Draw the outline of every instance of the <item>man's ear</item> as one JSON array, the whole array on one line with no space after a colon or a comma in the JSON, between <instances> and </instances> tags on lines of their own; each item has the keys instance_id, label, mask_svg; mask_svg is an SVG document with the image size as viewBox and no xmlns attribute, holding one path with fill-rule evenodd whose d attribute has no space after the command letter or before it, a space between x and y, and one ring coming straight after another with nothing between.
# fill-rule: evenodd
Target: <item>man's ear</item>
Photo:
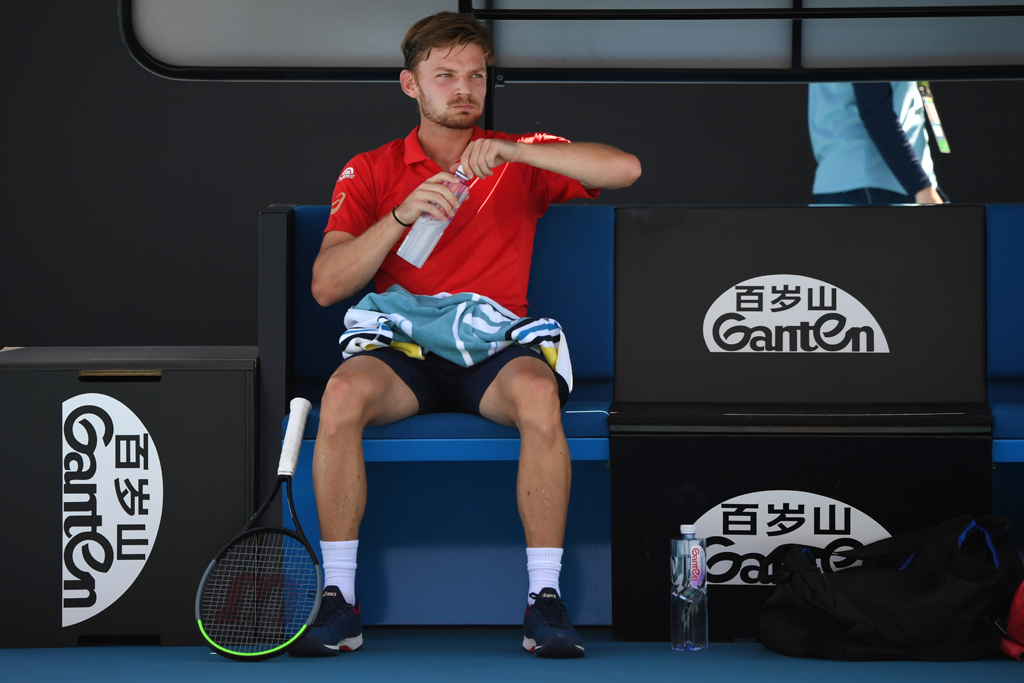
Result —
<instances>
[{"instance_id":1,"label":"man's ear","mask_svg":"<svg viewBox=\"0 0 1024 683\"><path fill-rule=\"evenodd\" d=\"M417 99L419 93L418 86L414 74L408 70L403 70L400 75L400 81L403 92L412 98Z\"/></svg>"}]
</instances>

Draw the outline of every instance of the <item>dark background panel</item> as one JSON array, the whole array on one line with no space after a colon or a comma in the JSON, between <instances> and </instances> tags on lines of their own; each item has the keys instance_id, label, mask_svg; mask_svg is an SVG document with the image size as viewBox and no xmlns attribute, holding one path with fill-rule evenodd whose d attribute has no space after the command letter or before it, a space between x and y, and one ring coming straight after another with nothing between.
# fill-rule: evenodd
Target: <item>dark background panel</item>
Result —
<instances>
[{"instance_id":1,"label":"dark background panel","mask_svg":"<svg viewBox=\"0 0 1024 683\"><path fill-rule=\"evenodd\" d=\"M250 345L256 342L257 213L270 203L328 204L335 180L349 157L406 134L417 121L415 108L396 83L178 82L152 75L133 61L121 41L115 1L41 0L0 6L0 190L4 207L0 246L0 345ZM806 86L790 84L561 84L513 83L497 89L494 105L495 127L517 133L542 129L575 140L603 140L639 155L645 172L633 188L601 194L598 204L807 203L814 165L806 130ZM939 181L955 202L1024 202L1019 159L1024 157L1024 138L1013 133L1012 115L1024 109L1024 82L937 82L933 87L954 153L937 159Z\"/></svg>"},{"instance_id":2,"label":"dark background panel","mask_svg":"<svg viewBox=\"0 0 1024 683\"><path fill-rule=\"evenodd\" d=\"M510 84L498 89L495 101L495 128L513 130L552 130L573 140L606 142L637 154L643 165L643 175L630 189L604 192L599 202L613 204L799 204L811 201L810 189L815 166L806 129L806 85L778 84Z\"/></svg>"}]
</instances>

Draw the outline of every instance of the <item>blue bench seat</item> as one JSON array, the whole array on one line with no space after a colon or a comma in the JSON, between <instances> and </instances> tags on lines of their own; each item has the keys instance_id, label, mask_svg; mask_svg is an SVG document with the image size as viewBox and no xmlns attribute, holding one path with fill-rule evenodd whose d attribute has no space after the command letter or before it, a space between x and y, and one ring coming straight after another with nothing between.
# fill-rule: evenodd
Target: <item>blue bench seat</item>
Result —
<instances>
[{"instance_id":1,"label":"blue bench seat","mask_svg":"<svg viewBox=\"0 0 1024 683\"><path fill-rule=\"evenodd\" d=\"M366 461L514 460L518 459L518 429L502 426L474 415L454 413L440 413L414 416L391 425L367 427L364 433L364 453ZM608 460L608 413L611 402L598 400L572 400L563 410L563 427L571 444L571 457L575 460ZM315 439L320 409L318 405L311 410L304 438L308 440ZM448 435L459 435L456 440Z\"/></svg>"}]
</instances>

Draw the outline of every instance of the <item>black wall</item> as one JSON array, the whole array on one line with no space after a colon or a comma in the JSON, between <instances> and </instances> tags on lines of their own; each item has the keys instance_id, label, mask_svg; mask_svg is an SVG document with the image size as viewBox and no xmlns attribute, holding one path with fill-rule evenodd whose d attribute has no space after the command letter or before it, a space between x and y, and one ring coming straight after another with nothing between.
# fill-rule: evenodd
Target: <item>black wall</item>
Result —
<instances>
[{"instance_id":1,"label":"black wall","mask_svg":"<svg viewBox=\"0 0 1024 683\"><path fill-rule=\"evenodd\" d=\"M149 74L132 60L120 39L115 1L38 0L30 3L4 3L0 9L0 151L3 217L0 229L0 346L179 345L250 345L256 343L257 213L270 203L328 203L337 175L350 156L406 134L417 121L414 105L394 84L176 82ZM494 103L495 127L513 132L548 131L574 139L605 141L638 154L645 174L632 189L603 193L601 204L807 203L814 166L806 131L806 86L785 84L587 85L512 84L498 90ZM954 154L937 159L940 183L954 201L965 203L1024 202L1024 175L1016 161L1024 157L1024 137L1017 135L1015 119L1024 108L1024 82L942 82L933 86Z\"/></svg>"}]
</instances>

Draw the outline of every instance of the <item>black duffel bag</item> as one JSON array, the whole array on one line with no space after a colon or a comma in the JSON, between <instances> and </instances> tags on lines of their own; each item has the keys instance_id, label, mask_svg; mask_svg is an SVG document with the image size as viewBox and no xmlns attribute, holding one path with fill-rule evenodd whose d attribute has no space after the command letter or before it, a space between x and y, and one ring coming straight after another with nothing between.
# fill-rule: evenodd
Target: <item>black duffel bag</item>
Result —
<instances>
[{"instance_id":1,"label":"black duffel bag","mask_svg":"<svg viewBox=\"0 0 1024 683\"><path fill-rule=\"evenodd\" d=\"M859 566L824 572L817 567L817 559L827 568L832 566L825 550L792 544L780 546L766 558L772 574L761 579L777 586L760 610L760 640L766 648L788 656L848 660L901 660L959 661L983 658L997 653L1003 634L994 622L1007 614L1013 595L1024 578L1024 568L1010 536L1008 522L996 516L964 516L951 519L937 526L880 540L837 555L864 562Z\"/></svg>"}]
</instances>

